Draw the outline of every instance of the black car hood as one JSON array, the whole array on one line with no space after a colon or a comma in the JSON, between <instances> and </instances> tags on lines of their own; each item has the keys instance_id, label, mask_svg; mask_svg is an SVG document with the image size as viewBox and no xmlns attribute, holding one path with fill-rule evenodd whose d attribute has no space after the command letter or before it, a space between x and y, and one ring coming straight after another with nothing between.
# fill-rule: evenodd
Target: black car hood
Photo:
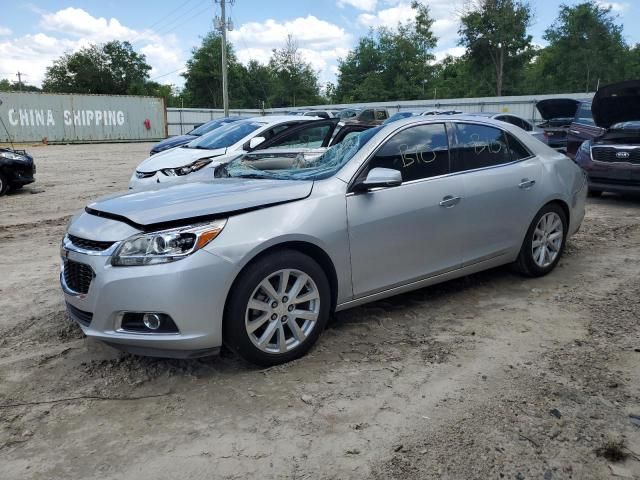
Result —
<instances>
[{"instance_id":1,"label":"black car hood","mask_svg":"<svg viewBox=\"0 0 640 480\"><path fill-rule=\"evenodd\" d=\"M574 118L580 101L578 100L567 98L554 98L552 99L541 100L536 103L537 109L544 120L548 120L562 118Z\"/></svg>"},{"instance_id":2,"label":"black car hood","mask_svg":"<svg viewBox=\"0 0 640 480\"><path fill-rule=\"evenodd\" d=\"M597 126L604 128L608 128L617 123L640 120L640 80L632 80L608 85L600 88L596 93L592 102L592 110L593 118Z\"/></svg>"},{"instance_id":3,"label":"black car hood","mask_svg":"<svg viewBox=\"0 0 640 480\"><path fill-rule=\"evenodd\" d=\"M152 151L161 151L170 148L176 147L185 144L198 137L197 136L185 134L168 138L153 146Z\"/></svg>"},{"instance_id":4,"label":"black car hood","mask_svg":"<svg viewBox=\"0 0 640 480\"><path fill-rule=\"evenodd\" d=\"M212 219L306 198L311 193L313 181L225 178L204 182L192 182L149 190L144 190L112 196L90 204L86 209L87 213L122 221L142 230L150 230Z\"/></svg>"}]
</instances>

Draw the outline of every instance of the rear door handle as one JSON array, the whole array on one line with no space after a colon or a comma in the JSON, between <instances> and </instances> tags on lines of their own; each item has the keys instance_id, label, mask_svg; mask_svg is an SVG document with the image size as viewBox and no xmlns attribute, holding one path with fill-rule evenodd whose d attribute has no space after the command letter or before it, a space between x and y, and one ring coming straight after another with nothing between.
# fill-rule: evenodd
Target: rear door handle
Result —
<instances>
[{"instance_id":1,"label":"rear door handle","mask_svg":"<svg viewBox=\"0 0 640 480\"><path fill-rule=\"evenodd\" d=\"M521 180L521 183L519 183L518 187L522 189L527 189L532 187L536 182L535 180L530 180L525 178Z\"/></svg>"},{"instance_id":2,"label":"rear door handle","mask_svg":"<svg viewBox=\"0 0 640 480\"><path fill-rule=\"evenodd\" d=\"M580 131L574 130L569 130L569 134L570 133L574 135L580 135Z\"/></svg>"},{"instance_id":3,"label":"rear door handle","mask_svg":"<svg viewBox=\"0 0 640 480\"><path fill-rule=\"evenodd\" d=\"M456 205L460 202L461 198L462 197L456 196L448 195L444 197L443 197L442 201L439 202L439 205L446 208L450 208Z\"/></svg>"}]
</instances>

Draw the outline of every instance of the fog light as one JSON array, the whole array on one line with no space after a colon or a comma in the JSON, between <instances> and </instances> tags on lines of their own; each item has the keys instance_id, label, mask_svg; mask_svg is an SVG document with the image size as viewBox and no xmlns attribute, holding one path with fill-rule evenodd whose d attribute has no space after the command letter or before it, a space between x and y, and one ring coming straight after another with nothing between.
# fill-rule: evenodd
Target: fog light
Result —
<instances>
[{"instance_id":1,"label":"fog light","mask_svg":"<svg viewBox=\"0 0 640 480\"><path fill-rule=\"evenodd\" d=\"M141 312L124 312L120 320L119 330L127 332L160 334L163 333L180 333L172 318L168 315L163 313Z\"/></svg>"},{"instance_id":2,"label":"fog light","mask_svg":"<svg viewBox=\"0 0 640 480\"><path fill-rule=\"evenodd\" d=\"M159 315L154 313L148 313L143 315L143 322L145 326L151 330L157 330L160 328L161 324L161 319Z\"/></svg>"}]
</instances>

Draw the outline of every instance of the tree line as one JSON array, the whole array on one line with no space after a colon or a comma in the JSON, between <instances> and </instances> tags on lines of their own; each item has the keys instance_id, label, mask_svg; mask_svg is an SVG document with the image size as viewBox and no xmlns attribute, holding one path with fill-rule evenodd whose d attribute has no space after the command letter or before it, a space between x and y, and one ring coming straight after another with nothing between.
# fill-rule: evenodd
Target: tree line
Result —
<instances>
[{"instance_id":1,"label":"tree line","mask_svg":"<svg viewBox=\"0 0 640 480\"><path fill-rule=\"evenodd\" d=\"M339 63L336 82L321 86L317 72L301 57L295 38L289 37L284 48L273 50L267 65L253 60L246 65L239 62L232 45L227 43L230 107L235 108L290 107L315 104L387 101L438 98L453 98L593 91L601 84L640 77L640 44L630 45L625 41L622 28L611 9L594 0L572 5L560 5L557 18L544 32L545 47L535 46L529 31L535 16L528 0L472 0L461 15L458 45L465 49L460 57L448 56L437 62L434 54L439 42L433 31L434 20L428 7L416 0L411 5L414 16L396 27L371 29ZM183 89L160 84L149 77L150 68L144 55L134 51L130 43L116 41L86 47L74 53L63 54L47 69L41 91L63 93L126 94L163 96L169 106L222 108L221 39L219 34L212 32L205 36L186 64ZM17 90L18 84L0 79L0 90ZM35 87L22 84L22 90L39 90Z\"/></svg>"}]
</instances>

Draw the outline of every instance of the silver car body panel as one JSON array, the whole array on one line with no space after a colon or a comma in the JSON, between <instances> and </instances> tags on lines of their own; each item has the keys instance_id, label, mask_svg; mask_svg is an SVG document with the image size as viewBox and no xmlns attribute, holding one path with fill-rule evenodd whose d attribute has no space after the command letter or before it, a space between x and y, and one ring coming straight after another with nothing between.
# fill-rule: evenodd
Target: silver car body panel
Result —
<instances>
[{"instance_id":1,"label":"silver car body panel","mask_svg":"<svg viewBox=\"0 0 640 480\"><path fill-rule=\"evenodd\" d=\"M215 240L185 259L167 264L127 267L112 267L110 255L87 255L65 241L62 251L63 257L91 266L95 276L86 295L64 292L65 300L75 308L93 314L91 325L82 327L86 334L113 343L167 353L212 349L221 346L224 306L236 277L254 258L273 248L303 246L323 256L333 268L329 275L335 287L335 307L339 310L514 261L533 217L548 201L560 201L567 206L570 220L568 235L578 230L584 216L587 182L581 169L566 157L538 141L519 128L486 118L412 117L385 126L332 177L315 181L247 180L223 179L205 184L184 185L131 194L92 204L91 208L128 218L129 223L84 213L73 219L67 233L92 240L118 242L142 231L135 224L151 224L204 214L229 217L225 227ZM535 155L517 162L424 179L362 193L350 189L361 167L385 140L404 128L427 123L470 122L502 128L515 136ZM169 313L181 332L169 335L125 333L117 330L119 316L123 311ZM460 199L442 206L443 199L452 196Z\"/></svg>"}]
</instances>

